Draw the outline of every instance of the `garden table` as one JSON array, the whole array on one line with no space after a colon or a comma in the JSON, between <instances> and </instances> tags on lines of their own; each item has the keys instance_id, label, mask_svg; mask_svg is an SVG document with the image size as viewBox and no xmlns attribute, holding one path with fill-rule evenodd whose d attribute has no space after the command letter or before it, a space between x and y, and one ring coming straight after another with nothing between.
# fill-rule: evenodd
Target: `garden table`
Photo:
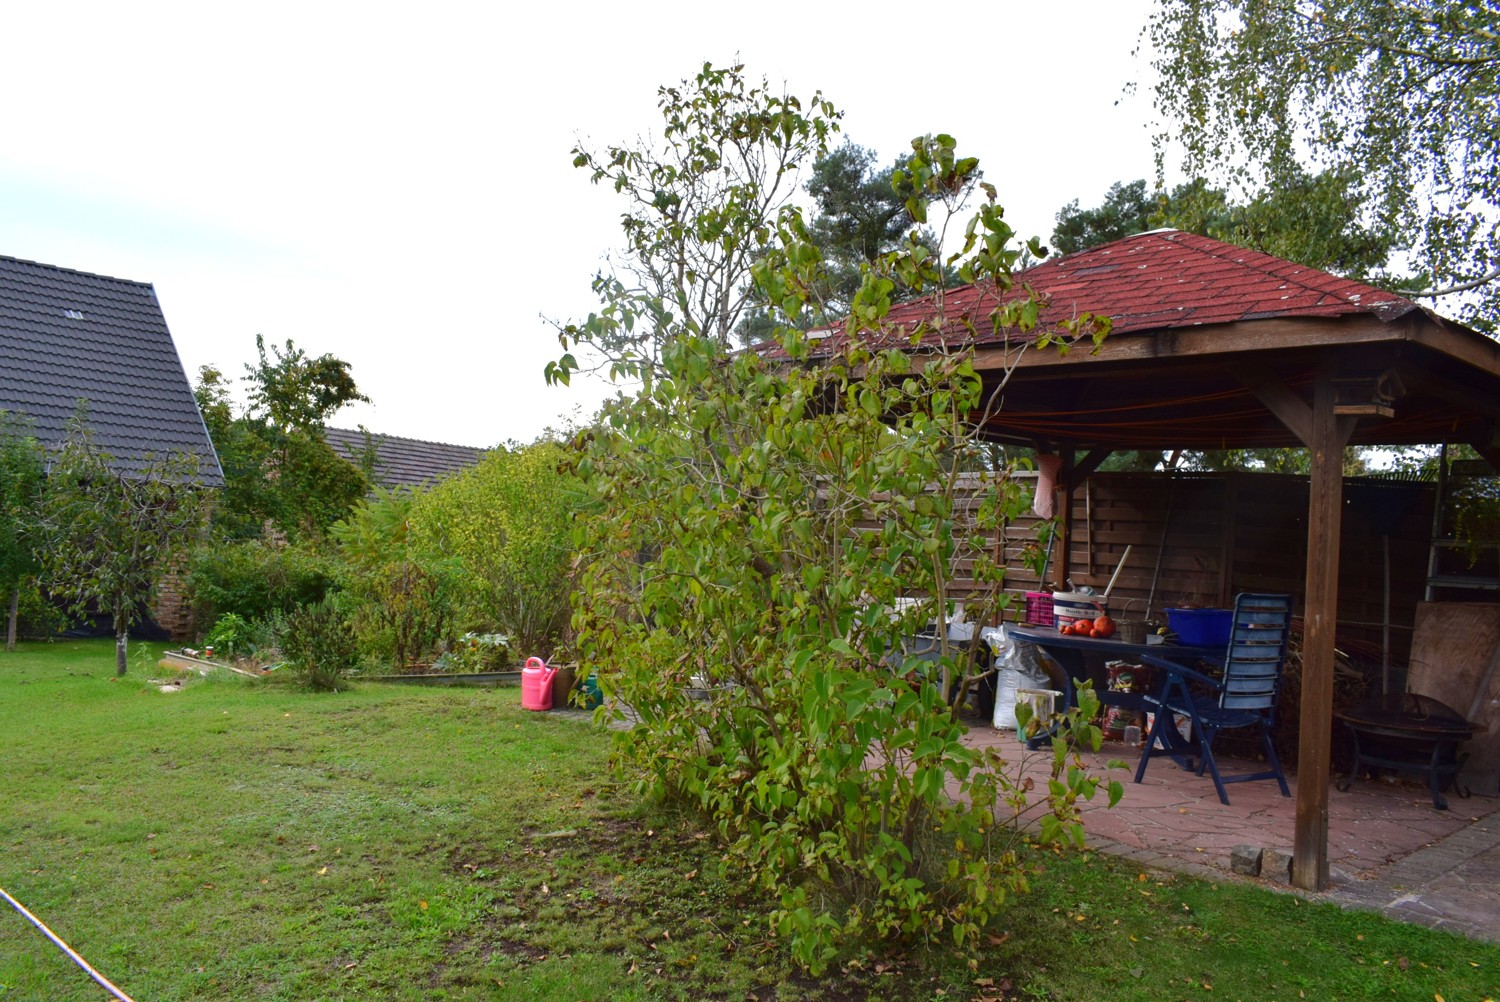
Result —
<instances>
[{"instance_id":1,"label":"garden table","mask_svg":"<svg viewBox=\"0 0 1500 1002\"><path fill-rule=\"evenodd\" d=\"M1143 712L1148 709L1146 692L1123 693L1108 691L1105 662L1112 659L1139 662L1147 655L1170 660L1190 667L1200 660L1222 666L1227 646L1198 646L1167 642L1155 644L1126 642L1115 638L1102 639L1063 634L1050 627L1016 625L1006 627L1009 638L1037 646L1062 668L1064 677L1062 688L1065 707L1077 706L1076 681L1091 680L1102 704ZM1050 731L1032 740L1041 744L1050 737ZM1164 679L1154 678L1151 684L1156 688Z\"/></svg>"}]
</instances>

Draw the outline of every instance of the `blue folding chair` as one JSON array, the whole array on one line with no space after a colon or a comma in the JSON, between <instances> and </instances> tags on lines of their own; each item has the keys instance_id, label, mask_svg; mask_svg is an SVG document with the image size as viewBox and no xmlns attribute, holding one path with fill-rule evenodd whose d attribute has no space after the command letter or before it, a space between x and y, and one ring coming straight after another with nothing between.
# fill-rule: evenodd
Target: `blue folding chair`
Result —
<instances>
[{"instance_id":1,"label":"blue folding chair","mask_svg":"<svg viewBox=\"0 0 1500 1002\"><path fill-rule=\"evenodd\" d=\"M1158 657L1148 655L1143 659L1163 673L1163 682L1145 701L1156 706L1155 716L1134 780L1140 784L1151 757L1169 756L1191 771L1195 757L1197 775L1210 772L1221 803L1229 805L1225 784L1276 778L1283 796L1291 796L1271 740L1282 666L1286 655L1291 616L1291 600L1289 595L1242 593L1236 597L1231 634L1220 680ZM1221 776L1211 746L1220 731L1249 727L1258 729L1269 769L1262 772ZM1175 716L1187 717L1191 724L1190 735L1184 739L1173 720Z\"/></svg>"}]
</instances>

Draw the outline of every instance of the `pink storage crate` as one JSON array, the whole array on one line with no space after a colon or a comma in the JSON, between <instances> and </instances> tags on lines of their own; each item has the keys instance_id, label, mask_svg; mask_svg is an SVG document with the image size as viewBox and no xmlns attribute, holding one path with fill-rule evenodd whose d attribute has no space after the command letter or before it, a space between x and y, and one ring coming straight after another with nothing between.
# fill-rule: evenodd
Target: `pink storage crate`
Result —
<instances>
[{"instance_id":1,"label":"pink storage crate","mask_svg":"<svg viewBox=\"0 0 1500 1002\"><path fill-rule=\"evenodd\" d=\"M1050 592L1027 591L1025 595L1025 623L1029 625L1042 626L1054 626L1053 603L1053 598Z\"/></svg>"}]
</instances>

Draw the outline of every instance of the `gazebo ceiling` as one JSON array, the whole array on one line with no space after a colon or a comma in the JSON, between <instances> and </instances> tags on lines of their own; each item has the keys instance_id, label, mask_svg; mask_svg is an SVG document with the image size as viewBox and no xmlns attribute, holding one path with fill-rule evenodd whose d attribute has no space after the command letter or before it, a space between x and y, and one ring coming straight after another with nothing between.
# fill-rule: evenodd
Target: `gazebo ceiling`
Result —
<instances>
[{"instance_id":1,"label":"gazebo ceiling","mask_svg":"<svg viewBox=\"0 0 1500 1002\"><path fill-rule=\"evenodd\" d=\"M1338 389L1338 411L1353 421L1350 445L1407 445L1460 441L1491 449L1500 425L1500 346L1475 332L1453 327L1417 311L1390 324L1371 317L1240 322L1190 331L1147 331L1111 335L1096 355L1081 347L1064 356L1038 351L982 350L975 362L998 396L984 425L984 436L998 441L1059 446L1126 448L1248 448L1300 446L1304 441L1267 402L1286 394L1309 405L1318 371L1331 360Z\"/></svg>"}]
</instances>

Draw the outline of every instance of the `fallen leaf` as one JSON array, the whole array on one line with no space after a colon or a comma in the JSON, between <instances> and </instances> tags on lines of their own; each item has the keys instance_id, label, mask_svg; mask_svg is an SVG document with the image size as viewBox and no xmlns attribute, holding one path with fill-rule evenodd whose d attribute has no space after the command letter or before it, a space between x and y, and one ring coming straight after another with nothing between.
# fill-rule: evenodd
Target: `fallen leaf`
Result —
<instances>
[{"instance_id":1,"label":"fallen leaf","mask_svg":"<svg viewBox=\"0 0 1500 1002\"><path fill-rule=\"evenodd\" d=\"M1004 944L1010 937L1009 931L1007 931L998 937L993 934L988 934L988 940L991 945L996 946Z\"/></svg>"},{"instance_id":2,"label":"fallen leaf","mask_svg":"<svg viewBox=\"0 0 1500 1002\"><path fill-rule=\"evenodd\" d=\"M1129 969L1129 974L1134 978L1140 979L1144 973L1143 968L1137 967Z\"/></svg>"},{"instance_id":3,"label":"fallen leaf","mask_svg":"<svg viewBox=\"0 0 1500 1002\"><path fill-rule=\"evenodd\" d=\"M982 977L974 980L973 984L983 987L990 987L994 986L994 979L989 977Z\"/></svg>"},{"instance_id":4,"label":"fallen leaf","mask_svg":"<svg viewBox=\"0 0 1500 1002\"><path fill-rule=\"evenodd\" d=\"M319 875L327 875L329 871L329 867L325 865L317 871Z\"/></svg>"}]
</instances>

